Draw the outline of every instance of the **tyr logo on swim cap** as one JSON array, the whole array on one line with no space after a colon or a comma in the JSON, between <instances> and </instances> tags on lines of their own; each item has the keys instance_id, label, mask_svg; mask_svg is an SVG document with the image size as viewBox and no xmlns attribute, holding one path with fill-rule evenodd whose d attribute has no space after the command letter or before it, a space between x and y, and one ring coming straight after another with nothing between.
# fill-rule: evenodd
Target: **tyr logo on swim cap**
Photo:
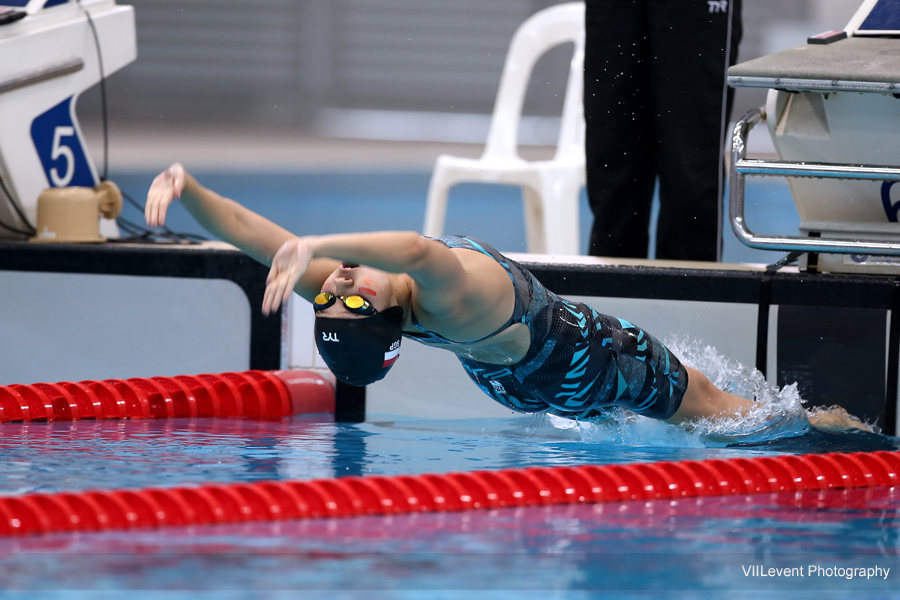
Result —
<instances>
[{"instance_id":1,"label":"tyr logo on swim cap","mask_svg":"<svg viewBox=\"0 0 900 600\"><path fill-rule=\"evenodd\" d=\"M338 379L348 384L360 386L371 384L383 378L399 356L399 349L402 336L403 311L400 306L395 306L374 315L362 318L340 318L317 316L315 322L315 335L317 348L329 368Z\"/></svg>"}]
</instances>

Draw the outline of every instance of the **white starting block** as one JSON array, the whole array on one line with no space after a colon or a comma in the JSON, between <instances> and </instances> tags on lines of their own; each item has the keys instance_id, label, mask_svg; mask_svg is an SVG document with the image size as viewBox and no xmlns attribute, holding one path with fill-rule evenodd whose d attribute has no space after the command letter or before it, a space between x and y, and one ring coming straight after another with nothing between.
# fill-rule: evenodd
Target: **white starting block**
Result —
<instances>
[{"instance_id":1,"label":"white starting block","mask_svg":"<svg viewBox=\"0 0 900 600\"><path fill-rule=\"evenodd\" d=\"M22 231L36 223L37 199L42 190L49 187L82 186L91 187L99 183L97 172L87 151L76 116L75 107L78 95L100 81L102 60L102 75L107 76L135 60L137 55L134 13L132 6L119 6L112 0L0 0L0 10L11 9L6 15L9 22L0 23L0 173L5 189L0 194L0 221ZM0 238L23 238L1 227ZM25 224L13 206L14 201L29 221ZM88 12L96 29L96 42L87 16Z\"/></svg>"},{"instance_id":2,"label":"white starting block","mask_svg":"<svg viewBox=\"0 0 900 600\"><path fill-rule=\"evenodd\" d=\"M770 89L765 107L750 112L734 126L730 193L730 208L733 231L744 244L758 249L818 253L817 262L801 258L801 267L836 272L899 273L900 265L900 143L900 0L865 0L842 34L813 38L805 45L733 66L728 73L728 84L734 87L761 87ZM744 176L787 176L801 220L800 237L778 237L753 234L744 220ZM750 128L765 119L780 161L746 159L746 143Z\"/></svg>"}]
</instances>

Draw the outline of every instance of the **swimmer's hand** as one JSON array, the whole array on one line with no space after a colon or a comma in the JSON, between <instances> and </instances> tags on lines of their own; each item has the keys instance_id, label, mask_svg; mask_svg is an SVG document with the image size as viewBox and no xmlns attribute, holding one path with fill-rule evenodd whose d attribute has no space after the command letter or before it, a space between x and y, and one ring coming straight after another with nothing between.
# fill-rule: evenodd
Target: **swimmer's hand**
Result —
<instances>
[{"instance_id":1,"label":"swimmer's hand","mask_svg":"<svg viewBox=\"0 0 900 600\"><path fill-rule=\"evenodd\" d=\"M310 238L294 238L284 243L274 256L267 279L262 308L263 315L267 315L278 309L281 304L287 301L295 286L308 267L313 257L313 250Z\"/></svg>"},{"instance_id":2,"label":"swimmer's hand","mask_svg":"<svg viewBox=\"0 0 900 600\"><path fill-rule=\"evenodd\" d=\"M176 163L155 177L149 189L145 207L145 218L148 225L152 227L163 226L165 222L166 213L169 206L176 200L180 198L185 185L186 171L180 163Z\"/></svg>"}]
</instances>

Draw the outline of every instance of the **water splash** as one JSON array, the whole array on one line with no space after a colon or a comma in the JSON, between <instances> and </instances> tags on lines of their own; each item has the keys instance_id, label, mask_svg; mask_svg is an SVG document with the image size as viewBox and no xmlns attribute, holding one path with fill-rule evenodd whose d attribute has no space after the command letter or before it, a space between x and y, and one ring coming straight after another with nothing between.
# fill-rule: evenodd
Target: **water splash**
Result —
<instances>
[{"instance_id":1,"label":"water splash","mask_svg":"<svg viewBox=\"0 0 900 600\"><path fill-rule=\"evenodd\" d=\"M757 443L775 439L802 436L812 428L795 382L780 388L767 382L762 372L721 355L713 346L683 337L667 340L666 345L684 364L705 374L716 387L732 394L745 398L756 400L757 404L748 414L731 418L697 418L685 426L695 431L710 445L719 445Z\"/></svg>"}]
</instances>

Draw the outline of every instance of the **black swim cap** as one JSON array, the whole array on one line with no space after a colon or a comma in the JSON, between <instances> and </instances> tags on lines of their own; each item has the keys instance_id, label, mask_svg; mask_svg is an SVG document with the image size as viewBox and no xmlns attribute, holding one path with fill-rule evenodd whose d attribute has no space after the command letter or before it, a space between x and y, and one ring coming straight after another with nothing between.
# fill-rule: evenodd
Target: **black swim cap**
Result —
<instances>
[{"instance_id":1,"label":"black swim cap","mask_svg":"<svg viewBox=\"0 0 900 600\"><path fill-rule=\"evenodd\" d=\"M362 318L340 318L317 316L315 322L315 335L317 347L326 364L338 379L351 385L362 386L376 382L384 377L398 357L402 334L403 312L401 306L395 306L374 315Z\"/></svg>"}]
</instances>

